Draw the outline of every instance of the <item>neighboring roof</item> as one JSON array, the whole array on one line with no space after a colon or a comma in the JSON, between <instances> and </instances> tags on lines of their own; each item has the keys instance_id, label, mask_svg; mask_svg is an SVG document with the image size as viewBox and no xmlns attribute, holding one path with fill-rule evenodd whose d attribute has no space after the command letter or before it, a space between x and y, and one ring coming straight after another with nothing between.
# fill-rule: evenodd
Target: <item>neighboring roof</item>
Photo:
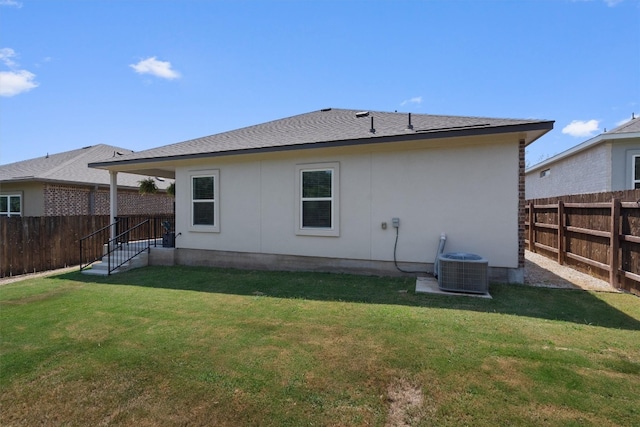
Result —
<instances>
[{"instance_id":1,"label":"neighboring roof","mask_svg":"<svg viewBox=\"0 0 640 427\"><path fill-rule=\"evenodd\" d=\"M563 159L574 155L587 149L608 141L615 140L636 138L640 138L640 117L632 116L632 119L608 132L605 132L566 150L528 168L525 172L526 173L534 172L550 165L551 164Z\"/></svg>"},{"instance_id":2,"label":"neighboring roof","mask_svg":"<svg viewBox=\"0 0 640 427\"><path fill-rule=\"evenodd\" d=\"M640 133L640 117L635 118L635 115L632 115L632 119L619 126L608 132L605 132L606 135L615 134L638 133Z\"/></svg>"},{"instance_id":3,"label":"neighboring roof","mask_svg":"<svg viewBox=\"0 0 640 427\"><path fill-rule=\"evenodd\" d=\"M110 185L109 172L88 167L89 163L123 156L134 152L127 149L108 145L100 144L56 154L49 154L45 156L4 165L0 165L0 182L19 182L30 181L64 183L99 185ZM139 187L139 181L144 178L139 175L124 173L118 175L118 185L122 187ZM157 187L164 189L170 184L165 181L156 181Z\"/></svg>"},{"instance_id":4,"label":"neighboring roof","mask_svg":"<svg viewBox=\"0 0 640 427\"><path fill-rule=\"evenodd\" d=\"M553 128L553 121L504 119L476 117L447 116L338 109L329 108L291 117L139 152L90 164L89 166L114 170L117 166L170 161L258 152L391 142L411 140L516 132L526 133L527 144L538 138ZM150 164L147 170L159 175L163 168L155 169ZM145 168L131 168L122 170L144 171Z\"/></svg>"}]
</instances>

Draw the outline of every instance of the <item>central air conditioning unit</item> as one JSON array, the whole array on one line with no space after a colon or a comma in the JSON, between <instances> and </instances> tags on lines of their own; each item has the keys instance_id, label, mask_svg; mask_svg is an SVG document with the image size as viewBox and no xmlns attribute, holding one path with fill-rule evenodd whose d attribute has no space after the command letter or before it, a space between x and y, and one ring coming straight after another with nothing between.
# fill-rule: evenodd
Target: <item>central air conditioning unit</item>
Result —
<instances>
[{"instance_id":1,"label":"central air conditioning unit","mask_svg":"<svg viewBox=\"0 0 640 427\"><path fill-rule=\"evenodd\" d=\"M482 294L488 293L488 261L478 255L467 253L447 253L438 256L439 265L438 284L440 289L445 291L477 293Z\"/></svg>"}]
</instances>

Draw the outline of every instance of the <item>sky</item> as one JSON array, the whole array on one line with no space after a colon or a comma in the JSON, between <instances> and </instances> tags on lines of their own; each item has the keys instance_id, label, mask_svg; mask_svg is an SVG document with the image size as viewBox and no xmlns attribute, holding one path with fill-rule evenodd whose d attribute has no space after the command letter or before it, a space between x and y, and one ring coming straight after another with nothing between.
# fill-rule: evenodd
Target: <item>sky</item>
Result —
<instances>
[{"instance_id":1,"label":"sky","mask_svg":"<svg viewBox=\"0 0 640 427\"><path fill-rule=\"evenodd\" d=\"M65 0L0 0L0 165L102 143L139 151L330 107L360 110L409 112L427 114L555 120L554 130L527 147L527 162L530 166L613 128L640 114L640 0L261 0Z\"/></svg>"}]
</instances>

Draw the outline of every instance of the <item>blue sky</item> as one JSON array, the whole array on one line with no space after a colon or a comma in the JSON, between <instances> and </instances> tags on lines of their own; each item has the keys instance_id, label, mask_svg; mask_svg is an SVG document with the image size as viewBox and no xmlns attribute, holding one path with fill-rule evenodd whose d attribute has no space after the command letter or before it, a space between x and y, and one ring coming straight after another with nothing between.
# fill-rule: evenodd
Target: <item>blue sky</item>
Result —
<instances>
[{"instance_id":1,"label":"blue sky","mask_svg":"<svg viewBox=\"0 0 640 427\"><path fill-rule=\"evenodd\" d=\"M569 148L640 114L640 0L525 0L319 1L91 0L0 0L0 165L101 143L138 151L329 107L418 113L556 120L555 129L528 148L527 160L530 165Z\"/></svg>"}]
</instances>

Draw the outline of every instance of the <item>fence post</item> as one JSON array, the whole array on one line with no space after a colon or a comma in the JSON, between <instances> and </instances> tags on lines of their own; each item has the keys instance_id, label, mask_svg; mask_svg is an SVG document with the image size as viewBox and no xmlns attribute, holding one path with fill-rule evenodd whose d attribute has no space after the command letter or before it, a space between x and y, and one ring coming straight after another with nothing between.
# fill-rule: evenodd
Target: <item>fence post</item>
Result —
<instances>
[{"instance_id":1,"label":"fence post","mask_svg":"<svg viewBox=\"0 0 640 427\"><path fill-rule=\"evenodd\" d=\"M618 278L620 230L620 222L621 206L620 199L613 198L611 202L611 232L609 265L610 269L609 279L611 287L618 288L619 283Z\"/></svg>"},{"instance_id":2,"label":"fence post","mask_svg":"<svg viewBox=\"0 0 640 427\"><path fill-rule=\"evenodd\" d=\"M535 222L534 203L530 201L529 206L529 215L528 213L529 221L529 228L528 232L529 236L529 251L536 253L535 244Z\"/></svg>"},{"instance_id":3,"label":"fence post","mask_svg":"<svg viewBox=\"0 0 640 427\"><path fill-rule=\"evenodd\" d=\"M558 228L557 232L558 246L558 252L557 261L559 265L563 265L565 260L565 216L564 203L561 199L558 202L557 216Z\"/></svg>"}]
</instances>

